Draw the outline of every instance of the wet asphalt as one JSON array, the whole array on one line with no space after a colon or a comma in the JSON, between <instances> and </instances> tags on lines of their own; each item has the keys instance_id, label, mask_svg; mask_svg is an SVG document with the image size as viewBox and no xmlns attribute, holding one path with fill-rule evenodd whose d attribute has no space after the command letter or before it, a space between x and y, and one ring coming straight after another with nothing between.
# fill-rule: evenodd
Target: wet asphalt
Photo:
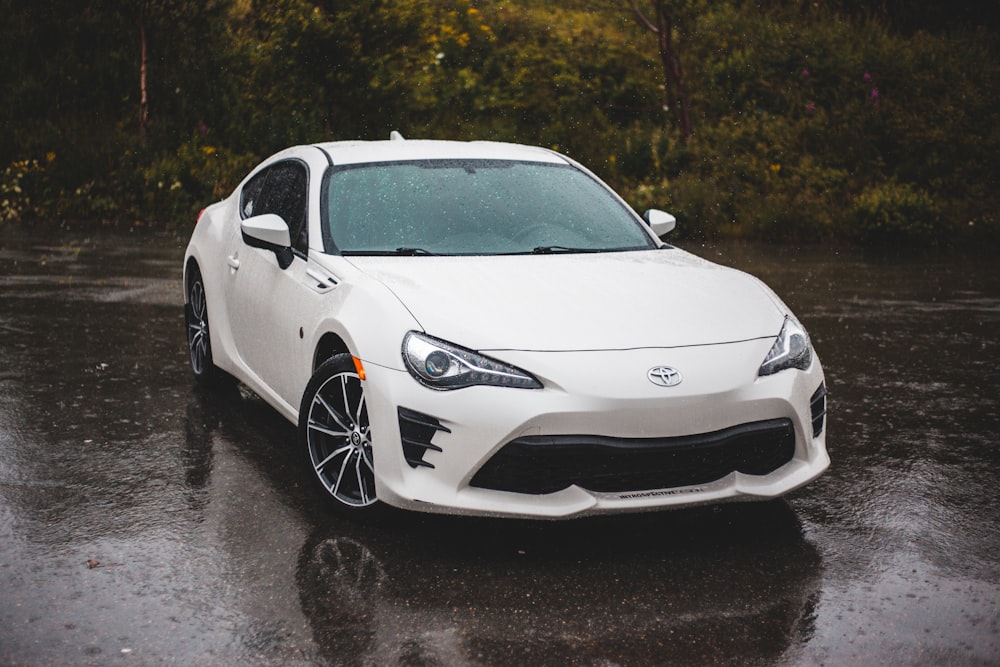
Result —
<instances>
[{"instance_id":1,"label":"wet asphalt","mask_svg":"<svg viewBox=\"0 0 1000 667\"><path fill-rule=\"evenodd\" d=\"M188 370L183 330L181 275L184 235L136 229L88 233L0 226L0 665L939 665L1000 664L1000 277L994 260L956 253L907 254L826 248L779 248L735 243L686 249L758 275L776 289L808 328L825 366L830 391L828 445L834 464L825 476L782 501L553 523L467 519L396 513L372 525L331 516L311 484L295 446L295 429L247 390L205 391L196 387Z\"/></svg>"}]
</instances>

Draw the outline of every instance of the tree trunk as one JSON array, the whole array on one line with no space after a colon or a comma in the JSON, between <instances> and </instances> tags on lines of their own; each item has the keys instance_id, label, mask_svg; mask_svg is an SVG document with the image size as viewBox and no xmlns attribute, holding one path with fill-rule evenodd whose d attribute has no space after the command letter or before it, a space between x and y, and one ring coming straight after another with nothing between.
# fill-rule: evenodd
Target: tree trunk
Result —
<instances>
[{"instance_id":1,"label":"tree trunk","mask_svg":"<svg viewBox=\"0 0 1000 667\"><path fill-rule=\"evenodd\" d=\"M664 72L664 79L668 108L683 139L688 139L693 132L690 118L688 97L679 58L672 40L672 22L663 0L654 0L655 23L650 21L642 12L635 0L629 0L632 10L644 25L657 35L658 51Z\"/></svg>"},{"instance_id":2,"label":"tree trunk","mask_svg":"<svg viewBox=\"0 0 1000 667\"><path fill-rule=\"evenodd\" d=\"M140 42L140 100L138 126L140 136L145 136L148 119L148 109L147 86L146 80L147 74L147 43L146 32L143 18L140 16L139 20Z\"/></svg>"},{"instance_id":3,"label":"tree trunk","mask_svg":"<svg viewBox=\"0 0 1000 667\"><path fill-rule=\"evenodd\" d=\"M664 6L663 0L656 0L658 49L664 70L668 99L671 111L683 138L687 139L692 133L687 93L680 63L672 41L672 24Z\"/></svg>"}]
</instances>

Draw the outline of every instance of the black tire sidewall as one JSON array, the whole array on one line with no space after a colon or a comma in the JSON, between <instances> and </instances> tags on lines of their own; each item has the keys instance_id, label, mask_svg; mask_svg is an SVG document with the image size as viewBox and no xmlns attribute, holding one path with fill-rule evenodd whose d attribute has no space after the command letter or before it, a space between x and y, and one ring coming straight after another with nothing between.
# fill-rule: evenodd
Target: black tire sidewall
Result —
<instances>
[{"instance_id":1,"label":"black tire sidewall","mask_svg":"<svg viewBox=\"0 0 1000 667\"><path fill-rule=\"evenodd\" d=\"M211 338L211 323L209 319L207 300L207 293L202 275L198 266L193 263L187 283L185 293L185 339L187 343L189 364L193 374L198 381L203 384L211 384L217 374L212 353ZM200 373L195 367L192 359L190 325L195 322L195 317L192 304L192 292L195 285L201 283L202 297L205 301L205 320L207 324L207 330L209 334L206 346L206 354L203 366Z\"/></svg>"}]
</instances>

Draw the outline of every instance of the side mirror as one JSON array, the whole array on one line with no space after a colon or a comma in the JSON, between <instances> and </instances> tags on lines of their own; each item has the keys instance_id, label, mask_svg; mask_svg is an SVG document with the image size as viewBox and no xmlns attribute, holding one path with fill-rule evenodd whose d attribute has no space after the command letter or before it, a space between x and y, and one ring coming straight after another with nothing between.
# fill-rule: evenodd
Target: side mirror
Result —
<instances>
[{"instance_id":1,"label":"side mirror","mask_svg":"<svg viewBox=\"0 0 1000 667\"><path fill-rule=\"evenodd\" d=\"M672 215L666 212L655 209L649 209L642 216L657 237L661 237L671 232L676 227L676 218Z\"/></svg>"},{"instance_id":2,"label":"side mirror","mask_svg":"<svg viewBox=\"0 0 1000 667\"><path fill-rule=\"evenodd\" d=\"M241 228L245 242L254 247L275 251L291 247L289 227L280 216L272 213L252 217L242 221Z\"/></svg>"},{"instance_id":3,"label":"side mirror","mask_svg":"<svg viewBox=\"0 0 1000 667\"><path fill-rule=\"evenodd\" d=\"M242 221L241 229L244 242L251 246L274 252L280 268L285 269L290 265L293 257L291 249L290 233L288 226L278 214L262 214Z\"/></svg>"}]
</instances>

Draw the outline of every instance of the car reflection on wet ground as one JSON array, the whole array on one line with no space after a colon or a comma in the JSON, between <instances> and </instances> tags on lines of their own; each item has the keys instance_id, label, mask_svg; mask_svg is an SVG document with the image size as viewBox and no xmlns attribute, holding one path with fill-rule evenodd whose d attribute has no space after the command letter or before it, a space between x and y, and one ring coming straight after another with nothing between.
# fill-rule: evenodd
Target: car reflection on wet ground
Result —
<instances>
[{"instance_id":1,"label":"car reflection on wet ground","mask_svg":"<svg viewBox=\"0 0 1000 667\"><path fill-rule=\"evenodd\" d=\"M689 249L762 276L805 322L824 360L830 391L829 445L834 465L824 477L783 501L556 523L480 520L396 513L376 526L344 521L326 512L294 447L295 429L247 391L203 392L189 379L182 327L180 267L184 236L135 231L87 236L2 230L0 247L0 664L375 664L379 665L846 664L995 664L1000 658L999 451L1000 429L1000 278L991 261L950 257L876 257L859 251L781 249L735 244Z\"/></svg>"}]
</instances>

